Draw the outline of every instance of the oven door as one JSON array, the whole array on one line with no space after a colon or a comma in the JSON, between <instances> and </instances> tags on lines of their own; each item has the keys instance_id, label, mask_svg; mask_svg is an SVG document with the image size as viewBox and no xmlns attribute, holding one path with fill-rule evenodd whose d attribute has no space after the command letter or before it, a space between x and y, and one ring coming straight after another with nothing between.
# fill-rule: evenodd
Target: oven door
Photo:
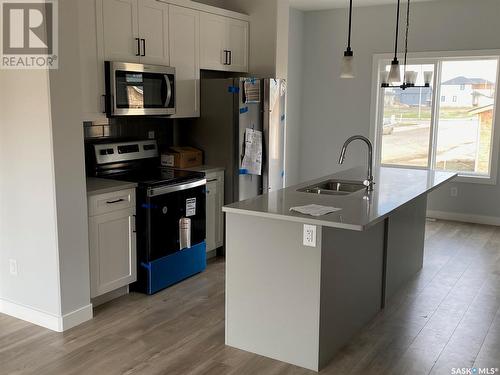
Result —
<instances>
[{"instance_id":1,"label":"oven door","mask_svg":"<svg viewBox=\"0 0 500 375\"><path fill-rule=\"evenodd\" d=\"M110 62L106 62L106 76L107 108L108 116L153 115L175 115L175 68L159 66L126 63Z\"/></svg>"},{"instance_id":2,"label":"oven door","mask_svg":"<svg viewBox=\"0 0 500 375\"><path fill-rule=\"evenodd\" d=\"M199 180L176 185L149 189L147 193L148 221L148 252L146 260L150 262L181 250L180 247L180 235L179 226L181 218L189 218L191 222L191 228L190 232L191 242L191 247L204 241L206 236L205 222L206 218L205 206L206 202L206 180Z\"/></svg>"}]
</instances>

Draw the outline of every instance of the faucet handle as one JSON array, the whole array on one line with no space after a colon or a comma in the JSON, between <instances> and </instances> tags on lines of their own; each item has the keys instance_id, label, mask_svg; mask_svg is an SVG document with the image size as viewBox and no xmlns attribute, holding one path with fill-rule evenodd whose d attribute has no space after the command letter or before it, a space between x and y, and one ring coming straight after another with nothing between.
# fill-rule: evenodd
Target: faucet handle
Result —
<instances>
[{"instance_id":1,"label":"faucet handle","mask_svg":"<svg viewBox=\"0 0 500 375\"><path fill-rule=\"evenodd\" d=\"M363 181L363 185L369 190L373 190L373 185L374 187L375 183L373 180L367 179Z\"/></svg>"}]
</instances>

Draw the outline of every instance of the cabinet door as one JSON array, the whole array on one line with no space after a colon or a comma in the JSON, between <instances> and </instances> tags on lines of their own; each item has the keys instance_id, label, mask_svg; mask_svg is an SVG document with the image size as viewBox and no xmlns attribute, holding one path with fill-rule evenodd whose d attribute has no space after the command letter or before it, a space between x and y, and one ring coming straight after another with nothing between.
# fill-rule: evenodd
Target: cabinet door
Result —
<instances>
[{"instance_id":1,"label":"cabinet door","mask_svg":"<svg viewBox=\"0 0 500 375\"><path fill-rule=\"evenodd\" d=\"M213 181L209 181L206 186L207 193L206 198L206 239L207 251L211 251L217 248L216 239L217 241L217 229L218 225L217 204L218 206L217 197L217 180Z\"/></svg>"},{"instance_id":2,"label":"cabinet door","mask_svg":"<svg viewBox=\"0 0 500 375\"><path fill-rule=\"evenodd\" d=\"M139 58L137 38L139 38L138 27L138 6L137 0L99 0L102 6L103 38L104 59L108 60L132 62L138 62Z\"/></svg>"},{"instance_id":3,"label":"cabinet door","mask_svg":"<svg viewBox=\"0 0 500 375\"><path fill-rule=\"evenodd\" d=\"M168 35L169 31L169 5L153 0L140 0L138 11L139 37L141 40L141 63L161 65L169 65L169 39Z\"/></svg>"},{"instance_id":4,"label":"cabinet door","mask_svg":"<svg viewBox=\"0 0 500 375\"><path fill-rule=\"evenodd\" d=\"M225 58L224 50L226 50L227 38L227 18L220 16L202 12L200 15L200 61L202 69L217 70L228 70L228 65L225 65Z\"/></svg>"},{"instance_id":5,"label":"cabinet door","mask_svg":"<svg viewBox=\"0 0 500 375\"><path fill-rule=\"evenodd\" d=\"M121 210L101 215L90 217L89 221L90 255L91 298L93 298L129 284L137 280L136 261L136 245L135 222L134 211L130 210Z\"/></svg>"},{"instance_id":6,"label":"cabinet door","mask_svg":"<svg viewBox=\"0 0 500 375\"><path fill-rule=\"evenodd\" d=\"M105 121L106 117L104 110L104 96L105 92L104 85L104 65L102 56L99 56L97 38L97 10L95 1L82 0L78 0L79 41L80 55L80 77L82 97L82 121L87 121L100 122Z\"/></svg>"},{"instance_id":7,"label":"cabinet door","mask_svg":"<svg viewBox=\"0 0 500 375\"><path fill-rule=\"evenodd\" d=\"M169 13L170 64L176 69L176 115L171 117L181 118L190 117L199 117L200 113L199 99L200 93L200 31L199 27L200 21L200 12L189 9L171 5Z\"/></svg>"},{"instance_id":8,"label":"cabinet door","mask_svg":"<svg viewBox=\"0 0 500 375\"><path fill-rule=\"evenodd\" d=\"M227 48L230 52L230 65L228 66L230 71L239 72L248 72L248 50L249 26L248 22L227 18Z\"/></svg>"}]
</instances>

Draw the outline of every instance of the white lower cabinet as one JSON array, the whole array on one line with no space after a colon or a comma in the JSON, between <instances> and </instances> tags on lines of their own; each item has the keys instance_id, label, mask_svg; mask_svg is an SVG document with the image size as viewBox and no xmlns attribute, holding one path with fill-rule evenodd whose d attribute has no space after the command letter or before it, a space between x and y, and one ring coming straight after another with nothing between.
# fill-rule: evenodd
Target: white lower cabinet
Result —
<instances>
[{"instance_id":1,"label":"white lower cabinet","mask_svg":"<svg viewBox=\"0 0 500 375\"><path fill-rule=\"evenodd\" d=\"M212 251L224 245L224 224L222 208L224 204L224 171L216 171L218 172L207 173L206 176L207 181L206 194L206 235L207 251Z\"/></svg>"},{"instance_id":2,"label":"white lower cabinet","mask_svg":"<svg viewBox=\"0 0 500 375\"><path fill-rule=\"evenodd\" d=\"M96 195L89 197L89 226L90 262L91 298L94 298L128 285L137 280L136 255L135 210L135 190L125 190L111 193ZM99 204L104 205L102 210L92 210ZM126 197L130 197L127 201Z\"/></svg>"}]
</instances>

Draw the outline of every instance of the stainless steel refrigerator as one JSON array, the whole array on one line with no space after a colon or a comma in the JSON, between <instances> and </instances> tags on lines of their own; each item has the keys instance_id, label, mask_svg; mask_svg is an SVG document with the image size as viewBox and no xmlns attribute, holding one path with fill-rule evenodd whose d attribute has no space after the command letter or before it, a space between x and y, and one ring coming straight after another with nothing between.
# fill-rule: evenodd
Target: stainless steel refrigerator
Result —
<instances>
[{"instance_id":1,"label":"stainless steel refrigerator","mask_svg":"<svg viewBox=\"0 0 500 375\"><path fill-rule=\"evenodd\" d=\"M223 166L225 170L225 200L226 204L251 198L263 193L283 188L285 184L286 94L286 80L243 78L217 79L201 79L201 115L188 129L184 129L187 136L186 141L204 151L204 164L214 166ZM242 166L242 160L248 146L247 129L258 131L262 136L262 162L260 174L249 174Z\"/></svg>"}]
</instances>

